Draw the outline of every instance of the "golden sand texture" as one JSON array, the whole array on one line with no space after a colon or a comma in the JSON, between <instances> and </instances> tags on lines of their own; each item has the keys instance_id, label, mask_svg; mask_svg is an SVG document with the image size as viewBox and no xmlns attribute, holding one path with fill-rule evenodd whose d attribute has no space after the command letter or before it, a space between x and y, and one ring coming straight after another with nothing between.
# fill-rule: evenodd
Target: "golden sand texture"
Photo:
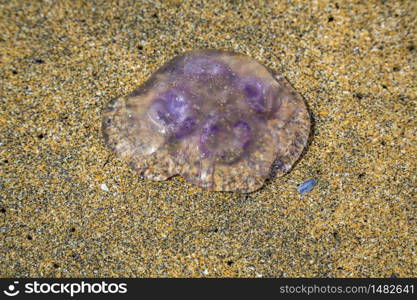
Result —
<instances>
[{"instance_id":1,"label":"golden sand texture","mask_svg":"<svg viewBox=\"0 0 417 300\"><path fill-rule=\"evenodd\" d=\"M87 277L129 276L172 277L227 276L234 277L303 276L322 277L417 276L416 123L416 71L417 1L49 1L12 1L0 1L0 276ZM163 182L141 180L131 168L113 155L105 146L101 130L102 109L114 98L128 94L145 81L161 65L179 53L200 48L226 49L249 55L271 69L282 73L308 103L314 122L312 140L305 154L288 175L270 181L259 191L249 194L209 192L187 183L179 177ZM311 193L300 195L295 188L309 177L319 182Z\"/></svg>"}]
</instances>

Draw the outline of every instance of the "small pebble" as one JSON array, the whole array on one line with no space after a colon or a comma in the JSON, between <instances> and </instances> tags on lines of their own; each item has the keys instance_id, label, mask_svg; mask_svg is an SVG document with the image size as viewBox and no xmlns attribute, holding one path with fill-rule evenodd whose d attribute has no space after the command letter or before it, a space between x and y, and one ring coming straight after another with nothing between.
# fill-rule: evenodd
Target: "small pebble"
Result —
<instances>
[{"instance_id":1,"label":"small pebble","mask_svg":"<svg viewBox=\"0 0 417 300\"><path fill-rule=\"evenodd\" d=\"M104 191L109 192L109 190L106 184L101 184L100 188Z\"/></svg>"},{"instance_id":2,"label":"small pebble","mask_svg":"<svg viewBox=\"0 0 417 300\"><path fill-rule=\"evenodd\" d=\"M311 192L316 184L317 184L317 181L313 178L311 178L301 184L297 187L297 191L302 194Z\"/></svg>"}]
</instances>

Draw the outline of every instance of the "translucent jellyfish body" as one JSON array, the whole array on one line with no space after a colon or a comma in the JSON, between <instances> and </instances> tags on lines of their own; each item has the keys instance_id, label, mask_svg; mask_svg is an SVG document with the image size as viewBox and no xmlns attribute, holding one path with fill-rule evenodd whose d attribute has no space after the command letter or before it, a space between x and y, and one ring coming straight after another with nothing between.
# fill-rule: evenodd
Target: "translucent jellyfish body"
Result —
<instances>
[{"instance_id":1,"label":"translucent jellyfish body","mask_svg":"<svg viewBox=\"0 0 417 300\"><path fill-rule=\"evenodd\" d=\"M195 50L176 57L157 70L147 81L128 96L117 98L110 102L103 112L103 132L106 144L121 158L126 161L146 179L161 181L178 174L186 180L209 190L251 192L260 188L271 173L272 165L277 176L288 172L299 157L307 142L310 130L310 118L305 104L301 96L295 92L283 77L271 71L250 57L236 53L214 50Z\"/></svg>"}]
</instances>

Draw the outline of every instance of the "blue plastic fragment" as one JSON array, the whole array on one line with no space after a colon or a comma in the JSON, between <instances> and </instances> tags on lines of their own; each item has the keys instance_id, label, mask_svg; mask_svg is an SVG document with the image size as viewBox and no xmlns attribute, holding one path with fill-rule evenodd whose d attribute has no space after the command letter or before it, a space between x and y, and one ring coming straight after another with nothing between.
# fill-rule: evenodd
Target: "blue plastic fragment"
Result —
<instances>
[{"instance_id":1,"label":"blue plastic fragment","mask_svg":"<svg viewBox=\"0 0 417 300\"><path fill-rule=\"evenodd\" d=\"M317 184L317 181L313 178L311 178L301 184L297 187L297 191L302 194L311 192L316 184Z\"/></svg>"}]
</instances>

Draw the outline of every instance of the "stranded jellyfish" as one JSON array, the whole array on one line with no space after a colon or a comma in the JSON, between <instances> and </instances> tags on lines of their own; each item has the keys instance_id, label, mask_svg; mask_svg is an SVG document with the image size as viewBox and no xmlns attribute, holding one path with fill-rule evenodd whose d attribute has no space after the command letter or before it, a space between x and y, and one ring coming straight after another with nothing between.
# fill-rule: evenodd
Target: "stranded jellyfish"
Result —
<instances>
[{"instance_id":1,"label":"stranded jellyfish","mask_svg":"<svg viewBox=\"0 0 417 300\"><path fill-rule=\"evenodd\" d=\"M283 77L271 71L250 57L236 53L213 50L196 50L178 56L161 67L142 85L126 97L117 98L110 102L103 112L103 132L106 143L115 154L127 162L144 178L158 181L165 180L177 174L183 176L186 180L209 190L251 192L260 188L272 173L281 175L289 171L306 145L310 130L310 118L305 104L301 96L297 94Z\"/></svg>"}]
</instances>

